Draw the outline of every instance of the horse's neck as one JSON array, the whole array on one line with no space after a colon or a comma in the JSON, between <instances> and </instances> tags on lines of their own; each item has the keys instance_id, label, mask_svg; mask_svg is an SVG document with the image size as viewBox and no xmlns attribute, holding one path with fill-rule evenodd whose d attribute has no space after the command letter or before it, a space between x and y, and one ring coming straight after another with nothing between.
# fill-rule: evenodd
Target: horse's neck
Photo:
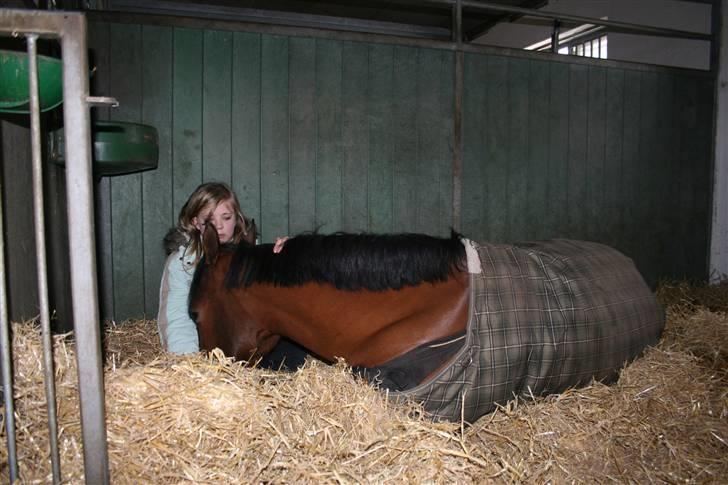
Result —
<instances>
[{"instance_id":1,"label":"horse's neck","mask_svg":"<svg viewBox=\"0 0 728 485\"><path fill-rule=\"evenodd\" d=\"M453 277L442 283L425 283L418 286L386 291L341 291L329 285L311 284L290 288L282 288L269 285L257 285L247 290L259 301L258 307L267 328L300 343L321 357L332 360L342 356L349 364L365 366L379 365L422 344L457 333L465 328L469 301L469 279L467 273L458 273Z\"/></svg>"}]
</instances>

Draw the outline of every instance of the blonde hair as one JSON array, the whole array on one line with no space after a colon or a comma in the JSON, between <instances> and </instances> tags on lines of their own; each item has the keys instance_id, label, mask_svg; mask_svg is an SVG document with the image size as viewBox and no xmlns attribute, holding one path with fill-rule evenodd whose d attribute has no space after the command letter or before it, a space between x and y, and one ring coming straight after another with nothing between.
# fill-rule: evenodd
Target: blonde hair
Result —
<instances>
[{"instance_id":1,"label":"blonde hair","mask_svg":"<svg viewBox=\"0 0 728 485\"><path fill-rule=\"evenodd\" d=\"M236 196L232 189L226 183L216 182L210 182L199 185L188 199L182 208L179 215L177 229L189 238L187 250L195 254L195 264L202 256L202 234L192 221L204 210L208 207L216 208L221 203L228 202L237 217L231 242L238 244L244 238L248 239L248 222L243 214Z\"/></svg>"}]
</instances>

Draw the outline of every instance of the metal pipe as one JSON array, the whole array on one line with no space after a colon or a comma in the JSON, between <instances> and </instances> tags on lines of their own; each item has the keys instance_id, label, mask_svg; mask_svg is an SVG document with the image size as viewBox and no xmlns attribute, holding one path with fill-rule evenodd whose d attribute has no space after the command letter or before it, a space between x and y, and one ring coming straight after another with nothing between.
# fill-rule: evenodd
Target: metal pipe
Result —
<instances>
[{"instance_id":1,"label":"metal pipe","mask_svg":"<svg viewBox=\"0 0 728 485\"><path fill-rule=\"evenodd\" d=\"M41 137L39 87L37 63L37 34L27 34L27 40L30 112L31 122L31 136L35 234L38 287L43 355L43 366L47 411L53 482L56 484L61 482L60 459L58 445L57 418L53 351L50 322L48 291L48 273L46 253L42 163L41 158Z\"/></svg>"},{"instance_id":2,"label":"metal pipe","mask_svg":"<svg viewBox=\"0 0 728 485\"><path fill-rule=\"evenodd\" d=\"M5 251L5 243L3 222L2 185L0 180L0 350L2 377L2 389L5 417L4 415L8 456L9 474L9 483L14 483L18 477L18 468L16 444L16 434L13 392L13 378L10 335L9 326L6 280Z\"/></svg>"},{"instance_id":3,"label":"metal pipe","mask_svg":"<svg viewBox=\"0 0 728 485\"><path fill-rule=\"evenodd\" d=\"M60 37L63 61L63 102L68 213L72 295L78 371L79 395L83 440L85 482L96 484L109 483L109 477L104 400L103 369L101 354L100 327L96 281L96 265L93 222L93 206L90 117L88 101L89 85L86 36L87 28L85 14L70 12L49 12L34 10L0 9L0 33L18 34L31 33L54 38Z\"/></svg>"},{"instance_id":4,"label":"metal pipe","mask_svg":"<svg viewBox=\"0 0 728 485\"><path fill-rule=\"evenodd\" d=\"M560 29L561 23L559 20L554 20L553 25L553 29L551 39L551 52L556 54L557 52L558 54L559 46Z\"/></svg>"},{"instance_id":5,"label":"metal pipe","mask_svg":"<svg viewBox=\"0 0 728 485\"><path fill-rule=\"evenodd\" d=\"M65 12L61 40L64 65L63 76L65 149L71 278L79 389L83 433L85 477L86 483L101 484L109 483L108 455L107 450L103 372L98 301L94 225L90 115L87 99L89 95L89 75L87 55L87 23L84 15Z\"/></svg>"}]
</instances>

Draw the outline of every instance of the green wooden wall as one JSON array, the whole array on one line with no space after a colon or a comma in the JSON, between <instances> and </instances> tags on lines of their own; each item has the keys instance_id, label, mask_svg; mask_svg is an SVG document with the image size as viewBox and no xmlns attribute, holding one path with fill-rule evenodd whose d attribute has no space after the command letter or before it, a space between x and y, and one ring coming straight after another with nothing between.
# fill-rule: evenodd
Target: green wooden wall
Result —
<instances>
[{"instance_id":1,"label":"green wooden wall","mask_svg":"<svg viewBox=\"0 0 728 485\"><path fill-rule=\"evenodd\" d=\"M159 283L164 257L161 241L190 192L202 181L219 180L230 183L238 194L244 211L257 221L263 240L310 230L395 232L412 231L443 235L454 225L470 238L494 242L551 237L570 237L598 240L616 246L634 258L651 283L668 276L705 277L709 224L712 130L712 80L695 72L577 61L469 51L464 56L463 115L462 214L453 214L453 147L455 55L452 50L332 39L124 23L90 22L94 94L116 96L121 107L96 111L97 118L153 124L161 135L159 168L139 174L103 178L98 182L97 218L102 315L117 319L156 315Z\"/></svg>"},{"instance_id":2,"label":"green wooden wall","mask_svg":"<svg viewBox=\"0 0 728 485\"><path fill-rule=\"evenodd\" d=\"M463 115L464 136L462 232L484 240L509 242L521 240L566 237L604 242L629 254L652 285L662 278L706 278L710 216L712 167L713 81L705 74L686 71L603 66L578 63L468 53L465 57Z\"/></svg>"}]
</instances>

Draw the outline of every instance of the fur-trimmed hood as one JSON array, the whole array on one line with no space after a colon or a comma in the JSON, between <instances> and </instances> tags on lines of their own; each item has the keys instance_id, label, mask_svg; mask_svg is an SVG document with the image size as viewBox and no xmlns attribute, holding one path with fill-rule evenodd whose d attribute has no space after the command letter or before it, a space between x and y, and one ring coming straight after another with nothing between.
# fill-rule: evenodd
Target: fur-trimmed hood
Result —
<instances>
[{"instance_id":1,"label":"fur-trimmed hood","mask_svg":"<svg viewBox=\"0 0 728 485\"><path fill-rule=\"evenodd\" d=\"M189 238L186 234L175 227L170 229L165 236L163 240L163 245L167 256L175 252L181 246L186 246L189 242Z\"/></svg>"}]
</instances>

